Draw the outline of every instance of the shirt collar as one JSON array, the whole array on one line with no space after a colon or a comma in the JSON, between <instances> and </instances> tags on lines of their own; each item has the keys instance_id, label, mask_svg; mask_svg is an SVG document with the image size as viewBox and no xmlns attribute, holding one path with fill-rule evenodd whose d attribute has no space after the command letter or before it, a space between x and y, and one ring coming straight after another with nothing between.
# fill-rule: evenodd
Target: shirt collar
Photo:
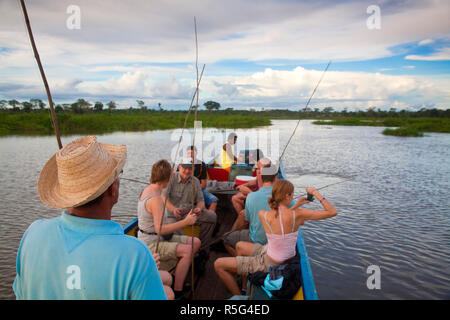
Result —
<instances>
[{"instance_id":1,"label":"shirt collar","mask_svg":"<svg viewBox=\"0 0 450 320\"><path fill-rule=\"evenodd\" d=\"M189 182L191 178L191 176L189 176L189 178L185 181L187 182L183 182L182 180L179 172L177 172L177 182L179 183L183 183L185 184Z\"/></svg>"},{"instance_id":2,"label":"shirt collar","mask_svg":"<svg viewBox=\"0 0 450 320\"><path fill-rule=\"evenodd\" d=\"M65 209L62 213L61 218L64 226L68 228L77 232L88 234L124 234L123 227L118 223L114 221L108 220L104 220L84 218L71 215Z\"/></svg>"}]
</instances>

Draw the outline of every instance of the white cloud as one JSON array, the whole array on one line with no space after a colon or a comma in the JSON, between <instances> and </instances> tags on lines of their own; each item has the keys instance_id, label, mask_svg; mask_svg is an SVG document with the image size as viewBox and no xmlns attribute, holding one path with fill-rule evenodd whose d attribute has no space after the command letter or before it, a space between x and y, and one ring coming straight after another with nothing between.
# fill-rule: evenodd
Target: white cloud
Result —
<instances>
[{"instance_id":1,"label":"white cloud","mask_svg":"<svg viewBox=\"0 0 450 320\"><path fill-rule=\"evenodd\" d=\"M425 40L421 40L418 44L420 46L426 45L434 43L434 40L432 39L423 39Z\"/></svg>"},{"instance_id":2,"label":"white cloud","mask_svg":"<svg viewBox=\"0 0 450 320\"><path fill-rule=\"evenodd\" d=\"M334 106L337 110L346 107L388 106L395 101L397 106L400 102L408 105L436 103L442 107L448 107L450 91L445 85L450 81L442 81L436 82L418 77L388 75L377 73L328 71L318 89L311 104L318 106ZM248 76L236 77L232 80L228 77L223 81L217 77L206 80L215 86L215 95L231 101L247 100L276 105L280 102L290 106L304 104L309 97L322 74L322 70L310 70L300 67L290 70L277 70L267 69L263 72L258 72Z\"/></svg>"},{"instance_id":3,"label":"white cloud","mask_svg":"<svg viewBox=\"0 0 450 320\"><path fill-rule=\"evenodd\" d=\"M194 55L193 15L197 16L198 26L200 64L206 63L206 73L201 85L201 97L212 98L216 96L233 104L250 104L280 106L296 105L307 99L321 72L300 67L289 70L268 69L258 72L227 73L227 69L222 69L214 76L209 74L209 65L220 60L261 63L270 60L355 61L392 56L392 48L408 43L429 44L436 39L448 36L448 0L394 2L388 1L380 2L382 21L381 30L368 30L366 24L368 3L353 1L338 2L332 1L311 2L262 0L257 2L237 0L215 2L203 0L188 2L179 0L165 1L97 1L77 0L82 16L80 31L66 29L67 6L73 3L69 0L52 1L43 0L27 3L30 18L38 48L54 96L68 99L85 97L114 97L125 100L140 98L180 101L190 100L195 77L192 66ZM320 104L333 103L337 109L347 104L362 105L372 103L381 105L396 101L407 105L432 102L448 104L449 94L443 82L420 78L387 75L374 73L328 71L313 103ZM28 97L45 94L32 52L19 4L15 1L0 1L0 12L8 12L0 21L0 96ZM449 47L429 55L408 55L407 60L449 60L450 54Z\"/></svg>"},{"instance_id":4,"label":"white cloud","mask_svg":"<svg viewBox=\"0 0 450 320\"><path fill-rule=\"evenodd\" d=\"M446 48L441 49L436 52L429 55L407 55L404 59L411 60L434 61L437 61L450 60L450 47L446 47Z\"/></svg>"}]
</instances>

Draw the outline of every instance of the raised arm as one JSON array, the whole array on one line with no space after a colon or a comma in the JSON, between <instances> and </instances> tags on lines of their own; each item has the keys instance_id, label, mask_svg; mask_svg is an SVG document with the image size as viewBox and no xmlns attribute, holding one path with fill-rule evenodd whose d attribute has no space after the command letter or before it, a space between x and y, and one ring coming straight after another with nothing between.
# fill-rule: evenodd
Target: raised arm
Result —
<instances>
[{"instance_id":1,"label":"raised arm","mask_svg":"<svg viewBox=\"0 0 450 320\"><path fill-rule=\"evenodd\" d=\"M324 210L299 209L295 209L296 216L305 220L320 220L329 218L333 217L337 215L337 211L333 205L324 197L313 187L307 187L306 192L314 195L318 201L322 204Z\"/></svg>"}]
</instances>

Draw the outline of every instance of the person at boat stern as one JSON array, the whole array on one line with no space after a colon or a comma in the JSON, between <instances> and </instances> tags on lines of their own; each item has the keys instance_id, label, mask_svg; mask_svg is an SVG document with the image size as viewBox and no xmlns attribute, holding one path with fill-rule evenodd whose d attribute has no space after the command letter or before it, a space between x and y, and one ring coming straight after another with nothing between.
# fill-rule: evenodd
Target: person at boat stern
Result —
<instances>
[{"instance_id":1,"label":"person at boat stern","mask_svg":"<svg viewBox=\"0 0 450 320\"><path fill-rule=\"evenodd\" d=\"M238 159L235 155L233 148L233 145L235 145L237 141L237 137L236 133L232 132L228 136L227 140L223 145L219 155L215 160L215 164L216 164L226 170L229 171L232 165L237 163Z\"/></svg>"},{"instance_id":2,"label":"person at boat stern","mask_svg":"<svg viewBox=\"0 0 450 320\"><path fill-rule=\"evenodd\" d=\"M197 215L191 211L182 219L178 220L168 214L167 210L164 206L164 202L161 195L163 189L167 187L172 175L172 168L169 162L163 159L153 164L151 174L150 185L143 189L139 197L137 212L138 212L138 238L146 244L153 253L159 252L161 274L163 279L169 279L167 283L162 282L167 286L170 286L171 275L167 272L173 272L175 278L174 285L175 300L182 296L183 286L191 264L192 254L194 254L199 250L201 244L199 239L175 233L184 227L189 226L195 223L197 219ZM192 241L193 241L194 252L192 253ZM160 234L159 243L158 242L158 233ZM165 287L167 292L170 288Z\"/></svg>"},{"instance_id":3,"label":"person at boat stern","mask_svg":"<svg viewBox=\"0 0 450 320\"><path fill-rule=\"evenodd\" d=\"M233 295L241 295L241 291L233 275L235 273L244 276L260 271L267 272L269 267L281 264L295 256L298 232L299 227L307 220L318 220L330 218L337 215L337 211L333 205L313 187L307 187L306 192L315 196L323 206L323 210L314 210L303 208L298 208L297 203L294 209L288 207L293 202L294 187L291 182L284 180L277 180L274 184L272 190L272 194L268 201L270 210L260 210L258 215L267 238L267 245L262 245L257 243L253 244L244 242L238 242L236 246L237 257L221 258L217 259L214 264L215 269L219 277Z\"/></svg>"},{"instance_id":4,"label":"person at boat stern","mask_svg":"<svg viewBox=\"0 0 450 320\"><path fill-rule=\"evenodd\" d=\"M63 299L148 299L163 300L167 299L157 267L149 249L138 239L125 235L121 225L111 220L111 209L118 202L120 182L120 175L126 162L126 146L99 143L95 136L86 136L71 142L52 156L42 169L38 182L38 191L41 201L49 207L64 209L60 217L36 220L26 231L18 248L16 270L17 274L13 286L14 291L17 299L44 299L48 300Z\"/></svg>"}]
</instances>

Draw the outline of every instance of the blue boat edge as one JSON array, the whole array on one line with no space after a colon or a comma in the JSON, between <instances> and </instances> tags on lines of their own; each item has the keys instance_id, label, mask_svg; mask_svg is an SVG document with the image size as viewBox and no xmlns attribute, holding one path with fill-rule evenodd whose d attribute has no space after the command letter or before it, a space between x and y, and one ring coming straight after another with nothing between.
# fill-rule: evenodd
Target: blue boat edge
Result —
<instances>
[{"instance_id":1,"label":"blue boat edge","mask_svg":"<svg viewBox=\"0 0 450 320\"><path fill-rule=\"evenodd\" d=\"M318 297L313 277L311 269L309 262L309 259L304 241L302 232L300 227L298 231L297 247L300 257L301 272L302 276L303 291L304 299L307 300L318 300ZM280 161L279 174L279 178L286 179L286 176L283 164Z\"/></svg>"}]
</instances>

